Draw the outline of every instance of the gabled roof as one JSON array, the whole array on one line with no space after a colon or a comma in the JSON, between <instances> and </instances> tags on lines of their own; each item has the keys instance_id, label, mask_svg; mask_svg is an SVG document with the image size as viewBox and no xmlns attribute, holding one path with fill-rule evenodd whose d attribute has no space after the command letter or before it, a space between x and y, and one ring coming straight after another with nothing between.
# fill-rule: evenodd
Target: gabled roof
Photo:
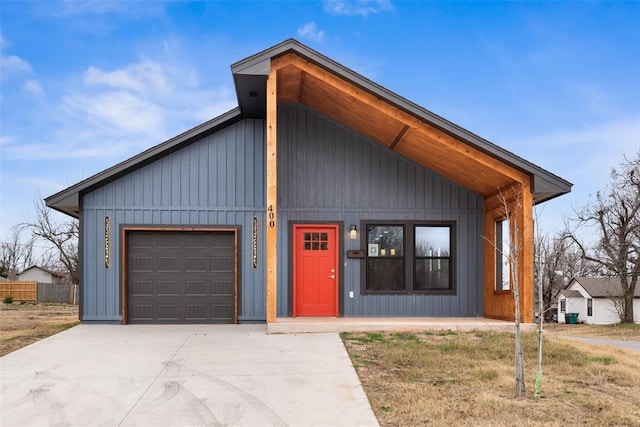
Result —
<instances>
[{"instance_id":1,"label":"gabled roof","mask_svg":"<svg viewBox=\"0 0 640 427\"><path fill-rule=\"evenodd\" d=\"M579 291L575 290L563 290L558 293L568 298L583 298L583 296Z\"/></svg>"},{"instance_id":2,"label":"gabled roof","mask_svg":"<svg viewBox=\"0 0 640 427\"><path fill-rule=\"evenodd\" d=\"M621 296L622 290L619 277L594 278L590 277L576 277L569 283L568 288L574 282L576 282L583 287L588 294L593 298L608 298L614 296ZM640 298L640 287L636 286L635 290L634 297Z\"/></svg>"},{"instance_id":3,"label":"gabled roof","mask_svg":"<svg viewBox=\"0 0 640 427\"><path fill-rule=\"evenodd\" d=\"M540 203L569 192L572 184L549 172L413 103L315 51L292 38L231 65L239 107L64 190L45 199L48 206L73 216L79 216L80 194L96 188L206 135L243 118L266 118L266 81L269 75L277 75L277 101L302 103L384 145L388 148L486 197L494 196L501 188L507 188L515 182L529 181L534 203Z\"/></svg>"},{"instance_id":4,"label":"gabled roof","mask_svg":"<svg viewBox=\"0 0 640 427\"><path fill-rule=\"evenodd\" d=\"M63 278L65 276L64 275L58 272L53 271L43 267L40 267L36 265L32 265L21 272L17 275L19 276L30 270L34 269L40 270L49 274L50 274L55 277Z\"/></svg>"},{"instance_id":5,"label":"gabled roof","mask_svg":"<svg viewBox=\"0 0 640 427\"><path fill-rule=\"evenodd\" d=\"M45 199L47 206L67 214L78 219L80 211L80 193L91 191L137 169L177 150L188 144L234 123L242 118L239 107L234 109L168 140L116 165L86 179Z\"/></svg>"}]
</instances>

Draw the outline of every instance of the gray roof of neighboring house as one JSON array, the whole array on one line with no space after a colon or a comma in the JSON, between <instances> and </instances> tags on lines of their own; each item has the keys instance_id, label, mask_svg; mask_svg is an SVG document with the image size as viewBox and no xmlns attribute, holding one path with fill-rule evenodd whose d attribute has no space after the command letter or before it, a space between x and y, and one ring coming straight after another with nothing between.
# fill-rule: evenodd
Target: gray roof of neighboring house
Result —
<instances>
[{"instance_id":1,"label":"gray roof of neighboring house","mask_svg":"<svg viewBox=\"0 0 640 427\"><path fill-rule=\"evenodd\" d=\"M32 269L38 269L42 271L46 272L52 275L53 276L62 278L65 276L64 275L58 272L53 271L46 268L35 265L33 265L23 270L22 272L18 273L18 277L19 276Z\"/></svg>"},{"instance_id":2,"label":"gray roof of neighboring house","mask_svg":"<svg viewBox=\"0 0 640 427\"><path fill-rule=\"evenodd\" d=\"M507 164L528 174L531 178L534 203L540 203L569 192L572 186L569 182L486 140L390 91L293 39L289 39L283 42L231 65L239 107L147 150L135 156L46 198L46 205L74 217L79 217L80 207L80 194L93 190L182 147L204 136L244 118L264 118L266 111L266 80L270 70L271 59L289 52L293 52L326 69L348 82L365 90L391 105L395 106L479 150Z\"/></svg>"},{"instance_id":3,"label":"gray roof of neighboring house","mask_svg":"<svg viewBox=\"0 0 640 427\"><path fill-rule=\"evenodd\" d=\"M607 298L613 296L620 296L622 288L618 277L597 278L587 277L576 277L578 278L573 278L569 285L574 281L580 284L589 294L592 298ZM640 298L640 286L636 286L635 290L634 297Z\"/></svg>"},{"instance_id":4,"label":"gray roof of neighboring house","mask_svg":"<svg viewBox=\"0 0 640 427\"><path fill-rule=\"evenodd\" d=\"M567 298L581 298L583 297L581 293L579 291L573 290L563 290L558 293L563 295Z\"/></svg>"}]
</instances>

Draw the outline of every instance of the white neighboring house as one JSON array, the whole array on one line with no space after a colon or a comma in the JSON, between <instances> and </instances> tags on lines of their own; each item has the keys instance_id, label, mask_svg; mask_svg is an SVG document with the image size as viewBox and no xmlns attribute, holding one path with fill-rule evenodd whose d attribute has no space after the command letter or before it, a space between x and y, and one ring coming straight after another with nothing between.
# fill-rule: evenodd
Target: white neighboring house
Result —
<instances>
[{"instance_id":1,"label":"white neighboring house","mask_svg":"<svg viewBox=\"0 0 640 427\"><path fill-rule=\"evenodd\" d=\"M31 266L18 274L18 281L35 281L41 283L63 283L63 277L61 274L51 271L47 269L36 266Z\"/></svg>"},{"instance_id":2,"label":"white neighboring house","mask_svg":"<svg viewBox=\"0 0 640 427\"><path fill-rule=\"evenodd\" d=\"M578 313L578 322L589 324L612 324L620 322L620 317L615 307L614 298L621 295L621 286L618 278L598 278L576 277L571 280L565 289L558 294L558 323L565 323L565 313ZM634 298L634 323L640 323L640 287L636 286Z\"/></svg>"}]
</instances>

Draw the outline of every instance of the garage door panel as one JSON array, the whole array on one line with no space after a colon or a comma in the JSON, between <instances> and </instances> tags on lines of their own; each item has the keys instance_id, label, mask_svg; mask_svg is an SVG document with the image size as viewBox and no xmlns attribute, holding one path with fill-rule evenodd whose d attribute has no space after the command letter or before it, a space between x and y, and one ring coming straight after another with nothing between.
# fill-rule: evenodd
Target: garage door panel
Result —
<instances>
[{"instance_id":1,"label":"garage door panel","mask_svg":"<svg viewBox=\"0 0 640 427\"><path fill-rule=\"evenodd\" d=\"M127 319L129 323L234 323L236 318L235 239L235 232L190 232L132 231L127 234Z\"/></svg>"},{"instance_id":2,"label":"garage door panel","mask_svg":"<svg viewBox=\"0 0 640 427\"><path fill-rule=\"evenodd\" d=\"M156 304L156 310L157 320L162 321L176 321L180 320L179 312L179 306L176 304Z\"/></svg>"},{"instance_id":3,"label":"garage door panel","mask_svg":"<svg viewBox=\"0 0 640 427\"><path fill-rule=\"evenodd\" d=\"M157 281L156 292L157 297L178 297L180 294L180 283L176 280L170 281L166 281Z\"/></svg>"},{"instance_id":4,"label":"garage door panel","mask_svg":"<svg viewBox=\"0 0 640 427\"><path fill-rule=\"evenodd\" d=\"M225 319L231 321L233 317L233 306L226 304L221 304L215 305L211 305L212 318L223 320Z\"/></svg>"},{"instance_id":5,"label":"garage door panel","mask_svg":"<svg viewBox=\"0 0 640 427\"><path fill-rule=\"evenodd\" d=\"M154 263L152 257L145 257L137 256L130 259L130 265L131 271L136 272L152 272L154 269Z\"/></svg>"},{"instance_id":6,"label":"garage door panel","mask_svg":"<svg viewBox=\"0 0 640 427\"><path fill-rule=\"evenodd\" d=\"M150 304L143 305L141 304L135 304L130 306L130 316L142 321L144 320L148 321L152 321L154 318L154 306Z\"/></svg>"},{"instance_id":7,"label":"garage door panel","mask_svg":"<svg viewBox=\"0 0 640 427\"><path fill-rule=\"evenodd\" d=\"M232 272L233 270L233 258L227 257L221 257L217 256L211 258L211 269L215 271L219 271Z\"/></svg>"},{"instance_id":8,"label":"garage door panel","mask_svg":"<svg viewBox=\"0 0 640 427\"><path fill-rule=\"evenodd\" d=\"M162 257L160 256L156 258L157 260L157 272L179 272L179 259L176 257Z\"/></svg>"},{"instance_id":9,"label":"garage door panel","mask_svg":"<svg viewBox=\"0 0 640 427\"><path fill-rule=\"evenodd\" d=\"M151 248L155 247L155 237L151 234L144 234L138 233L129 237L128 243L130 248Z\"/></svg>"},{"instance_id":10,"label":"garage door panel","mask_svg":"<svg viewBox=\"0 0 640 427\"><path fill-rule=\"evenodd\" d=\"M210 287L207 281L186 281L185 286L185 296L206 296L210 295Z\"/></svg>"},{"instance_id":11,"label":"garage door panel","mask_svg":"<svg viewBox=\"0 0 640 427\"><path fill-rule=\"evenodd\" d=\"M129 291L132 296L152 296L154 287L152 281L130 281Z\"/></svg>"},{"instance_id":12,"label":"garage door panel","mask_svg":"<svg viewBox=\"0 0 640 427\"><path fill-rule=\"evenodd\" d=\"M200 235L195 235L190 238L185 243L185 249L197 248L195 249L209 248L211 245L211 236L203 234L198 234Z\"/></svg>"},{"instance_id":13,"label":"garage door panel","mask_svg":"<svg viewBox=\"0 0 640 427\"><path fill-rule=\"evenodd\" d=\"M210 263L208 257L187 256L185 262L186 260L185 270L187 273L196 272L206 272L210 270Z\"/></svg>"},{"instance_id":14,"label":"garage door panel","mask_svg":"<svg viewBox=\"0 0 640 427\"><path fill-rule=\"evenodd\" d=\"M174 248L178 248L181 246L180 241L183 233L169 232L164 232L162 236L155 235L155 247L161 249Z\"/></svg>"},{"instance_id":15,"label":"garage door panel","mask_svg":"<svg viewBox=\"0 0 640 427\"><path fill-rule=\"evenodd\" d=\"M233 282L229 281L211 281L211 295L232 295L234 290L234 286Z\"/></svg>"},{"instance_id":16,"label":"garage door panel","mask_svg":"<svg viewBox=\"0 0 640 427\"><path fill-rule=\"evenodd\" d=\"M204 304L187 304L186 307L186 319L191 321L200 320L206 320L210 318L210 310L208 305Z\"/></svg>"}]
</instances>

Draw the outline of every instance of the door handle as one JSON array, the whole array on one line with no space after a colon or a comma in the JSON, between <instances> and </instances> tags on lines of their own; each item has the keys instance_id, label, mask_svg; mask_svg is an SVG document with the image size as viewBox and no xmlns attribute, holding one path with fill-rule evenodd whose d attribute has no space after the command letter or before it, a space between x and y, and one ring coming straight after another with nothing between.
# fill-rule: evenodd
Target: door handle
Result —
<instances>
[{"instance_id":1,"label":"door handle","mask_svg":"<svg viewBox=\"0 0 640 427\"><path fill-rule=\"evenodd\" d=\"M335 279L335 274L331 274L333 275L328 276L329 279Z\"/></svg>"}]
</instances>

